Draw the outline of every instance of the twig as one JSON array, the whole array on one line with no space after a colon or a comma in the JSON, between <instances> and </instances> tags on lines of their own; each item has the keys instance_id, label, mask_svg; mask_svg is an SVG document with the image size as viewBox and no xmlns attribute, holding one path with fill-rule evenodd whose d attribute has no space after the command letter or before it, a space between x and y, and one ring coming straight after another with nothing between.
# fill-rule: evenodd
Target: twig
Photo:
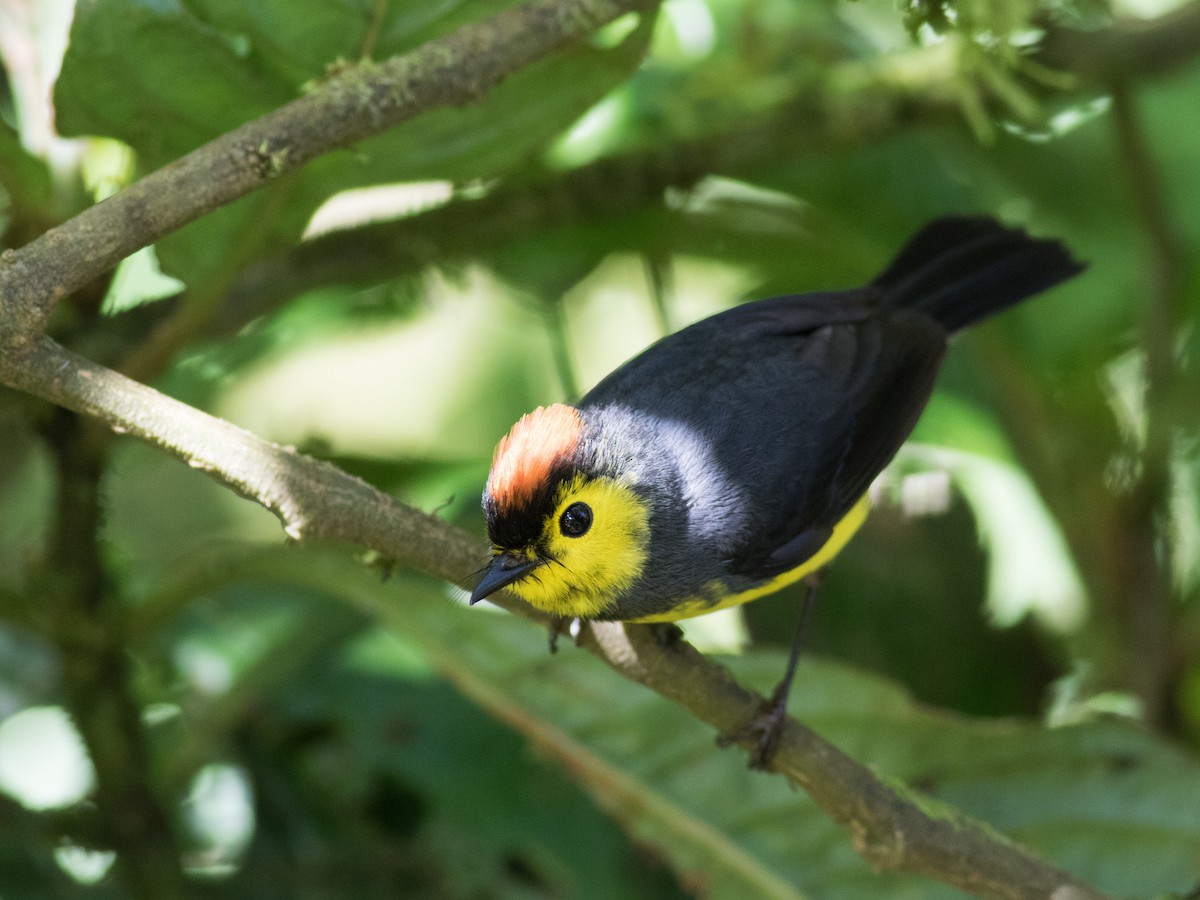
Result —
<instances>
[{"instance_id":1,"label":"twig","mask_svg":"<svg viewBox=\"0 0 1200 900\"><path fill-rule=\"evenodd\" d=\"M1119 508L1122 549L1118 588L1124 603L1126 678L1141 700L1145 719L1153 725L1162 718L1170 642L1172 549L1169 530L1171 462L1175 425L1180 419L1175 396L1176 369L1174 328L1184 297L1185 252L1172 220L1158 174L1138 118L1132 89L1122 80L1113 85L1113 118L1118 156L1130 186L1130 198L1147 253L1147 282L1141 310L1141 347L1145 357L1144 438L1137 480Z\"/></svg>"},{"instance_id":2,"label":"twig","mask_svg":"<svg viewBox=\"0 0 1200 900\"><path fill-rule=\"evenodd\" d=\"M57 465L58 503L50 564L54 577L46 600L51 606L45 629L63 652L62 684L67 703L96 768L97 838L117 852L116 874L135 896L169 899L185 895L179 852L169 817L153 786L149 752L125 644L124 607L113 598L99 553L101 464L81 437L82 423L74 413L57 409L45 429Z\"/></svg>"},{"instance_id":3,"label":"twig","mask_svg":"<svg viewBox=\"0 0 1200 900\"><path fill-rule=\"evenodd\" d=\"M64 349L44 335L19 354L0 355L0 381L74 411L96 417L120 433L129 433L174 455L192 467L206 472L231 489L277 514L287 535L296 540L345 540L365 546L447 580L456 580L467 571L439 558L447 539L456 544L460 561L467 546L472 557L478 556L479 544L461 532L453 534L436 518L411 510L335 466L262 440L223 419L216 418Z\"/></svg>"}]
</instances>

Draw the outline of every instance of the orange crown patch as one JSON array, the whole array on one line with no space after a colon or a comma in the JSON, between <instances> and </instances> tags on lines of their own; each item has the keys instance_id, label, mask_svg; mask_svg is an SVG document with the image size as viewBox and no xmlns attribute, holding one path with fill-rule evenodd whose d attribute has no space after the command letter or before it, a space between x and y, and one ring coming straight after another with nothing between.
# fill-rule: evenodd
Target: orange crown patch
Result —
<instances>
[{"instance_id":1,"label":"orange crown patch","mask_svg":"<svg viewBox=\"0 0 1200 900\"><path fill-rule=\"evenodd\" d=\"M554 404L547 407L539 407L521 418L497 445L487 485L487 493L502 508L511 508L532 498L537 490L544 485L556 463L575 452L582 430L582 418L575 408L562 404Z\"/></svg>"}]
</instances>

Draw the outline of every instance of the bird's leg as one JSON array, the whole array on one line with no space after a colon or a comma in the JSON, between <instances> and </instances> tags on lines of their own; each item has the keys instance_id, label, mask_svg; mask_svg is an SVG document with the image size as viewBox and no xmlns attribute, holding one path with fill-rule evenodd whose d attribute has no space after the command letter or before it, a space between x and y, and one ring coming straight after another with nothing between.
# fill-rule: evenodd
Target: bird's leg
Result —
<instances>
[{"instance_id":1,"label":"bird's leg","mask_svg":"<svg viewBox=\"0 0 1200 900\"><path fill-rule=\"evenodd\" d=\"M786 716L787 702L811 617L821 573L812 573L804 579L806 590L784 676L774 689L770 698L763 703L755 717L735 734L718 737L718 746L726 747L748 737L757 737L757 742L749 760L750 768L758 770L766 769L777 748Z\"/></svg>"},{"instance_id":2,"label":"bird's leg","mask_svg":"<svg viewBox=\"0 0 1200 900\"><path fill-rule=\"evenodd\" d=\"M557 652L557 642L559 637L564 634L570 634L572 624L575 620L575 617L563 616L556 616L550 622L548 628L548 634L549 650L552 654Z\"/></svg>"}]
</instances>

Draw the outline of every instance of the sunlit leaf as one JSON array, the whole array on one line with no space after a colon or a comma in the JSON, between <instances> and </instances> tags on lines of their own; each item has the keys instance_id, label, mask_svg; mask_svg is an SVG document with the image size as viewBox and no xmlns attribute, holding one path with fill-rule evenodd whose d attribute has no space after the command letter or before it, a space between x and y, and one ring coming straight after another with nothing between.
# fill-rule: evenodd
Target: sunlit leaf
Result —
<instances>
[{"instance_id":1,"label":"sunlit leaf","mask_svg":"<svg viewBox=\"0 0 1200 900\"><path fill-rule=\"evenodd\" d=\"M103 304L103 312L111 315L180 293L183 283L160 272L152 247L146 247L122 261L115 272L112 284Z\"/></svg>"},{"instance_id":2,"label":"sunlit leaf","mask_svg":"<svg viewBox=\"0 0 1200 900\"><path fill-rule=\"evenodd\" d=\"M154 168L302 93L305 83L327 77L327 68L368 55L382 58L449 31L468 20L496 13L501 6L480 1L432 8L426 3L348 4L307 3L315 17L307 17L283 0L242 7L220 2L151 2L147 0L99 0L81 5L74 22L71 43L57 87L58 125L65 134L100 134L122 139L136 150L144 168ZM362 185L414 180L487 178L530 158L637 66L649 34L643 26L612 48L576 47L513 75L477 103L429 113L351 149L326 156L284 182L215 213L159 243L159 254L166 271L191 285L297 239L312 212L333 193Z\"/></svg>"},{"instance_id":3,"label":"sunlit leaf","mask_svg":"<svg viewBox=\"0 0 1200 900\"><path fill-rule=\"evenodd\" d=\"M911 876L875 875L854 852L847 837L808 800L776 778L748 771L741 754L716 750L711 732L685 712L615 675L582 653L548 656L542 633L510 617L448 604L415 584L381 585L322 555L245 555L223 567L228 578L242 566L265 565L280 575L287 569L304 585L330 591L372 614L422 650L460 690L531 740L534 746L562 765L633 834L664 852L682 877L705 883L712 896L933 897L954 895ZM791 711L858 759L998 827L1108 891L1122 894L1185 890L1197 877L1194 849L1200 837L1200 807L1172 800L1200 792L1200 766L1130 726L1102 722L1052 729L1010 720L966 720L918 708L897 687L829 662L810 660L802 665ZM756 654L727 661L738 675L762 690L770 687L784 665L780 654Z\"/></svg>"}]
</instances>

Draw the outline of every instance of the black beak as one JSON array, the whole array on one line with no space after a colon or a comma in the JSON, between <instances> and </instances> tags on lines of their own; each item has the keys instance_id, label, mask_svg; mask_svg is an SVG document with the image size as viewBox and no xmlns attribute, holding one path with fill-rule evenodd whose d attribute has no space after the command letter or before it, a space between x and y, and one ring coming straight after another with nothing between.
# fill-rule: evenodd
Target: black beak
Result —
<instances>
[{"instance_id":1,"label":"black beak","mask_svg":"<svg viewBox=\"0 0 1200 900\"><path fill-rule=\"evenodd\" d=\"M504 587L518 580L540 564L540 560L527 558L511 552L503 552L493 557L471 594L469 604L473 605Z\"/></svg>"}]
</instances>

